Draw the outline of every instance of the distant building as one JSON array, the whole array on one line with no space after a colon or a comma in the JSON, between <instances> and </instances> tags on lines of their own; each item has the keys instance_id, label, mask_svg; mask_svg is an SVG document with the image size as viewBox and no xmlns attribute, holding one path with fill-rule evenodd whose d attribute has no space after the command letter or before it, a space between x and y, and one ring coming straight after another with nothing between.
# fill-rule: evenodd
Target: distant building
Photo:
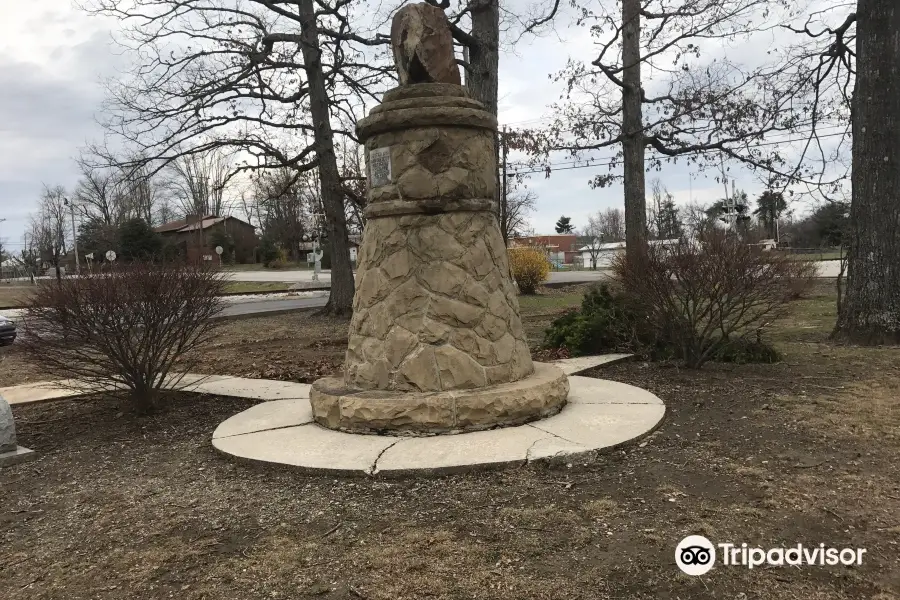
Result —
<instances>
[{"instance_id":1,"label":"distant building","mask_svg":"<svg viewBox=\"0 0 900 600\"><path fill-rule=\"evenodd\" d=\"M551 263L557 266L566 265L572 265L580 254L577 249L579 237L573 234L565 234L561 235L552 235L519 237L510 240L510 247L520 247L524 246L537 247L542 249L546 252Z\"/></svg>"},{"instance_id":2,"label":"distant building","mask_svg":"<svg viewBox=\"0 0 900 600\"><path fill-rule=\"evenodd\" d=\"M764 251L769 251L777 249L778 243L773 239L763 239L758 242L750 244L748 245L758 247Z\"/></svg>"},{"instance_id":3,"label":"distant building","mask_svg":"<svg viewBox=\"0 0 900 600\"><path fill-rule=\"evenodd\" d=\"M201 216L197 215L188 215L185 219L168 222L153 229L166 240L182 248L189 262L218 261L215 251L211 246L210 239L214 231L223 230L229 234L234 243L234 256L237 263L255 263L255 252L258 242L254 226L233 216L220 217L212 215Z\"/></svg>"},{"instance_id":4,"label":"distant building","mask_svg":"<svg viewBox=\"0 0 900 600\"><path fill-rule=\"evenodd\" d=\"M623 240L622 242L607 243L595 245L587 244L579 249L579 257L582 265L586 268L597 268L601 269L610 268L615 257L619 254L625 251L626 244ZM652 240L648 242L651 245L671 246L678 243L679 239L669 239L667 240Z\"/></svg>"}]
</instances>

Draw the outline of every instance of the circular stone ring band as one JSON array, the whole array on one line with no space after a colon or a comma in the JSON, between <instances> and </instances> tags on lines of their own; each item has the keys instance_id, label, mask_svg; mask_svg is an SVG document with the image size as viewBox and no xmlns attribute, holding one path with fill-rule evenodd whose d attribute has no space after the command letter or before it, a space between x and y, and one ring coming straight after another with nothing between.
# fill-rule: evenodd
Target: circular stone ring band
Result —
<instances>
[{"instance_id":1,"label":"circular stone ring band","mask_svg":"<svg viewBox=\"0 0 900 600\"><path fill-rule=\"evenodd\" d=\"M479 212L484 211L496 213L497 209L497 202L491 199L480 199L476 198L460 199L429 198L413 200L391 200L375 202L365 207L366 218L375 218L415 214L437 214L453 212Z\"/></svg>"},{"instance_id":2,"label":"circular stone ring band","mask_svg":"<svg viewBox=\"0 0 900 600\"><path fill-rule=\"evenodd\" d=\"M534 374L518 381L481 388L434 392L401 392L385 390L350 390L341 378L327 378L316 381L309 392L314 420L321 426L351 433L380 434L388 432L404 435L420 435L456 433L519 425L554 415L565 406L569 390L568 378L559 367L543 363L534 363Z\"/></svg>"}]
</instances>

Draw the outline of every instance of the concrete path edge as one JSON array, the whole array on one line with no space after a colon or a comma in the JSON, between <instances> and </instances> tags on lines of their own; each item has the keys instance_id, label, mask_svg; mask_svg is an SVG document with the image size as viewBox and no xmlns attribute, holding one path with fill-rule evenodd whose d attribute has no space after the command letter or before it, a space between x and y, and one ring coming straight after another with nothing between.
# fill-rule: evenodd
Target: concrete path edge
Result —
<instances>
[{"instance_id":1,"label":"concrete path edge","mask_svg":"<svg viewBox=\"0 0 900 600\"><path fill-rule=\"evenodd\" d=\"M347 476L402 477L442 476L456 473L522 466L528 464L555 464L569 462L612 451L640 440L662 425L666 411L662 401L646 390L618 382L575 376L570 376L570 402L558 415L519 426L459 434L418 437L385 436L345 433L324 428L312 422L308 405L299 401L283 401L279 407L252 407L224 421L213 433L213 447L233 461L264 469L287 469L303 473Z\"/></svg>"}]
</instances>

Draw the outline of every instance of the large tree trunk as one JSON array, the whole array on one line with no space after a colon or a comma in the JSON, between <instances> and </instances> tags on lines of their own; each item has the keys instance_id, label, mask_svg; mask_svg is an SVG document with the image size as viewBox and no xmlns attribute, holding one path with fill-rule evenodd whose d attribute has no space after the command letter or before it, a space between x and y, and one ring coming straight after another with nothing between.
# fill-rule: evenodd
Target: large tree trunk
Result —
<instances>
[{"instance_id":1,"label":"large tree trunk","mask_svg":"<svg viewBox=\"0 0 900 600\"><path fill-rule=\"evenodd\" d=\"M482 103L489 112L497 116L498 108L498 76L499 54L499 0L470 0L472 25L470 34L478 42L469 48L470 67L466 74L466 85L473 98Z\"/></svg>"},{"instance_id":2,"label":"large tree trunk","mask_svg":"<svg viewBox=\"0 0 900 600\"><path fill-rule=\"evenodd\" d=\"M330 296L325 311L337 315L346 315L351 312L354 293L354 282L350 258L348 234L343 201L344 197L333 142L333 133L330 123L329 100L324 78L319 41L319 36L313 0L298 0L298 13L301 23L301 48L309 87L310 109L314 127L314 136L318 168L327 233L331 249L331 283Z\"/></svg>"},{"instance_id":3,"label":"large tree trunk","mask_svg":"<svg viewBox=\"0 0 900 600\"><path fill-rule=\"evenodd\" d=\"M852 155L852 194L847 284L833 337L847 342L872 345L900 343L900 203L900 8L895 0L859 0L857 11L857 72L852 111L853 142Z\"/></svg>"},{"instance_id":4,"label":"large tree trunk","mask_svg":"<svg viewBox=\"0 0 900 600\"><path fill-rule=\"evenodd\" d=\"M499 35L499 0L470 0L472 22L471 35L478 43L469 46L469 68L466 73L465 82L468 90L474 99L482 103L487 111L496 116L498 111ZM503 203L502 190L506 182L502 180L498 168L495 196L499 221ZM495 142L495 165L500 163L500 135L497 131L494 136Z\"/></svg>"},{"instance_id":5,"label":"large tree trunk","mask_svg":"<svg viewBox=\"0 0 900 600\"><path fill-rule=\"evenodd\" d=\"M645 148L642 119L640 47L640 0L622 0L623 34L623 102L622 107L623 121L624 204L625 222L626 256L629 261L637 259L645 253L647 241L645 183L645 172L644 168Z\"/></svg>"}]
</instances>

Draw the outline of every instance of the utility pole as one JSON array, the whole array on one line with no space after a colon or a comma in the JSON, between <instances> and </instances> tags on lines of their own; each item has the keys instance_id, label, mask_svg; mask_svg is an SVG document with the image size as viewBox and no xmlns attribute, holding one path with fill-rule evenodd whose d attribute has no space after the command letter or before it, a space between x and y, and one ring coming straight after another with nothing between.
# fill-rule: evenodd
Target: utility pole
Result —
<instances>
[{"instance_id":1,"label":"utility pole","mask_svg":"<svg viewBox=\"0 0 900 600\"><path fill-rule=\"evenodd\" d=\"M733 214L734 209L733 204L734 184L732 184L732 194L729 196L728 184L728 180L725 169L723 159L720 155L720 171L725 195L723 199L723 214L721 219L726 223L725 235L727 238L730 229L731 229L736 221L736 215Z\"/></svg>"},{"instance_id":2,"label":"utility pole","mask_svg":"<svg viewBox=\"0 0 900 600\"><path fill-rule=\"evenodd\" d=\"M76 265L76 274L80 275L80 262L77 243L77 235L75 226L74 211L74 204L70 202L67 198L64 198L64 202L70 209L72 230L73 240L73 246L75 255Z\"/></svg>"},{"instance_id":3,"label":"utility pole","mask_svg":"<svg viewBox=\"0 0 900 600\"><path fill-rule=\"evenodd\" d=\"M2 237L0 237L0 279L2 279L3 269L3 255L2 250L3 248ZM0 218L0 223L2 223L6 221L8 219L4 218Z\"/></svg>"},{"instance_id":4,"label":"utility pole","mask_svg":"<svg viewBox=\"0 0 900 600\"><path fill-rule=\"evenodd\" d=\"M31 284L35 284L34 273L31 264L33 258L32 253L28 246L28 234L29 233L25 232L23 242L23 251L28 257L28 262L25 266L29 274Z\"/></svg>"},{"instance_id":5,"label":"utility pole","mask_svg":"<svg viewBox=\"0 0 900 600\"><path fill-rule=\"evenodd\" d=\"M507 160L508 148L507 127L504 125L501 137L502 159L501 204L499 208L500 218L500 226L505 246L508 246L508 228L507 224L508 216L508 207Z\"/></svg>"}]
</instances>

